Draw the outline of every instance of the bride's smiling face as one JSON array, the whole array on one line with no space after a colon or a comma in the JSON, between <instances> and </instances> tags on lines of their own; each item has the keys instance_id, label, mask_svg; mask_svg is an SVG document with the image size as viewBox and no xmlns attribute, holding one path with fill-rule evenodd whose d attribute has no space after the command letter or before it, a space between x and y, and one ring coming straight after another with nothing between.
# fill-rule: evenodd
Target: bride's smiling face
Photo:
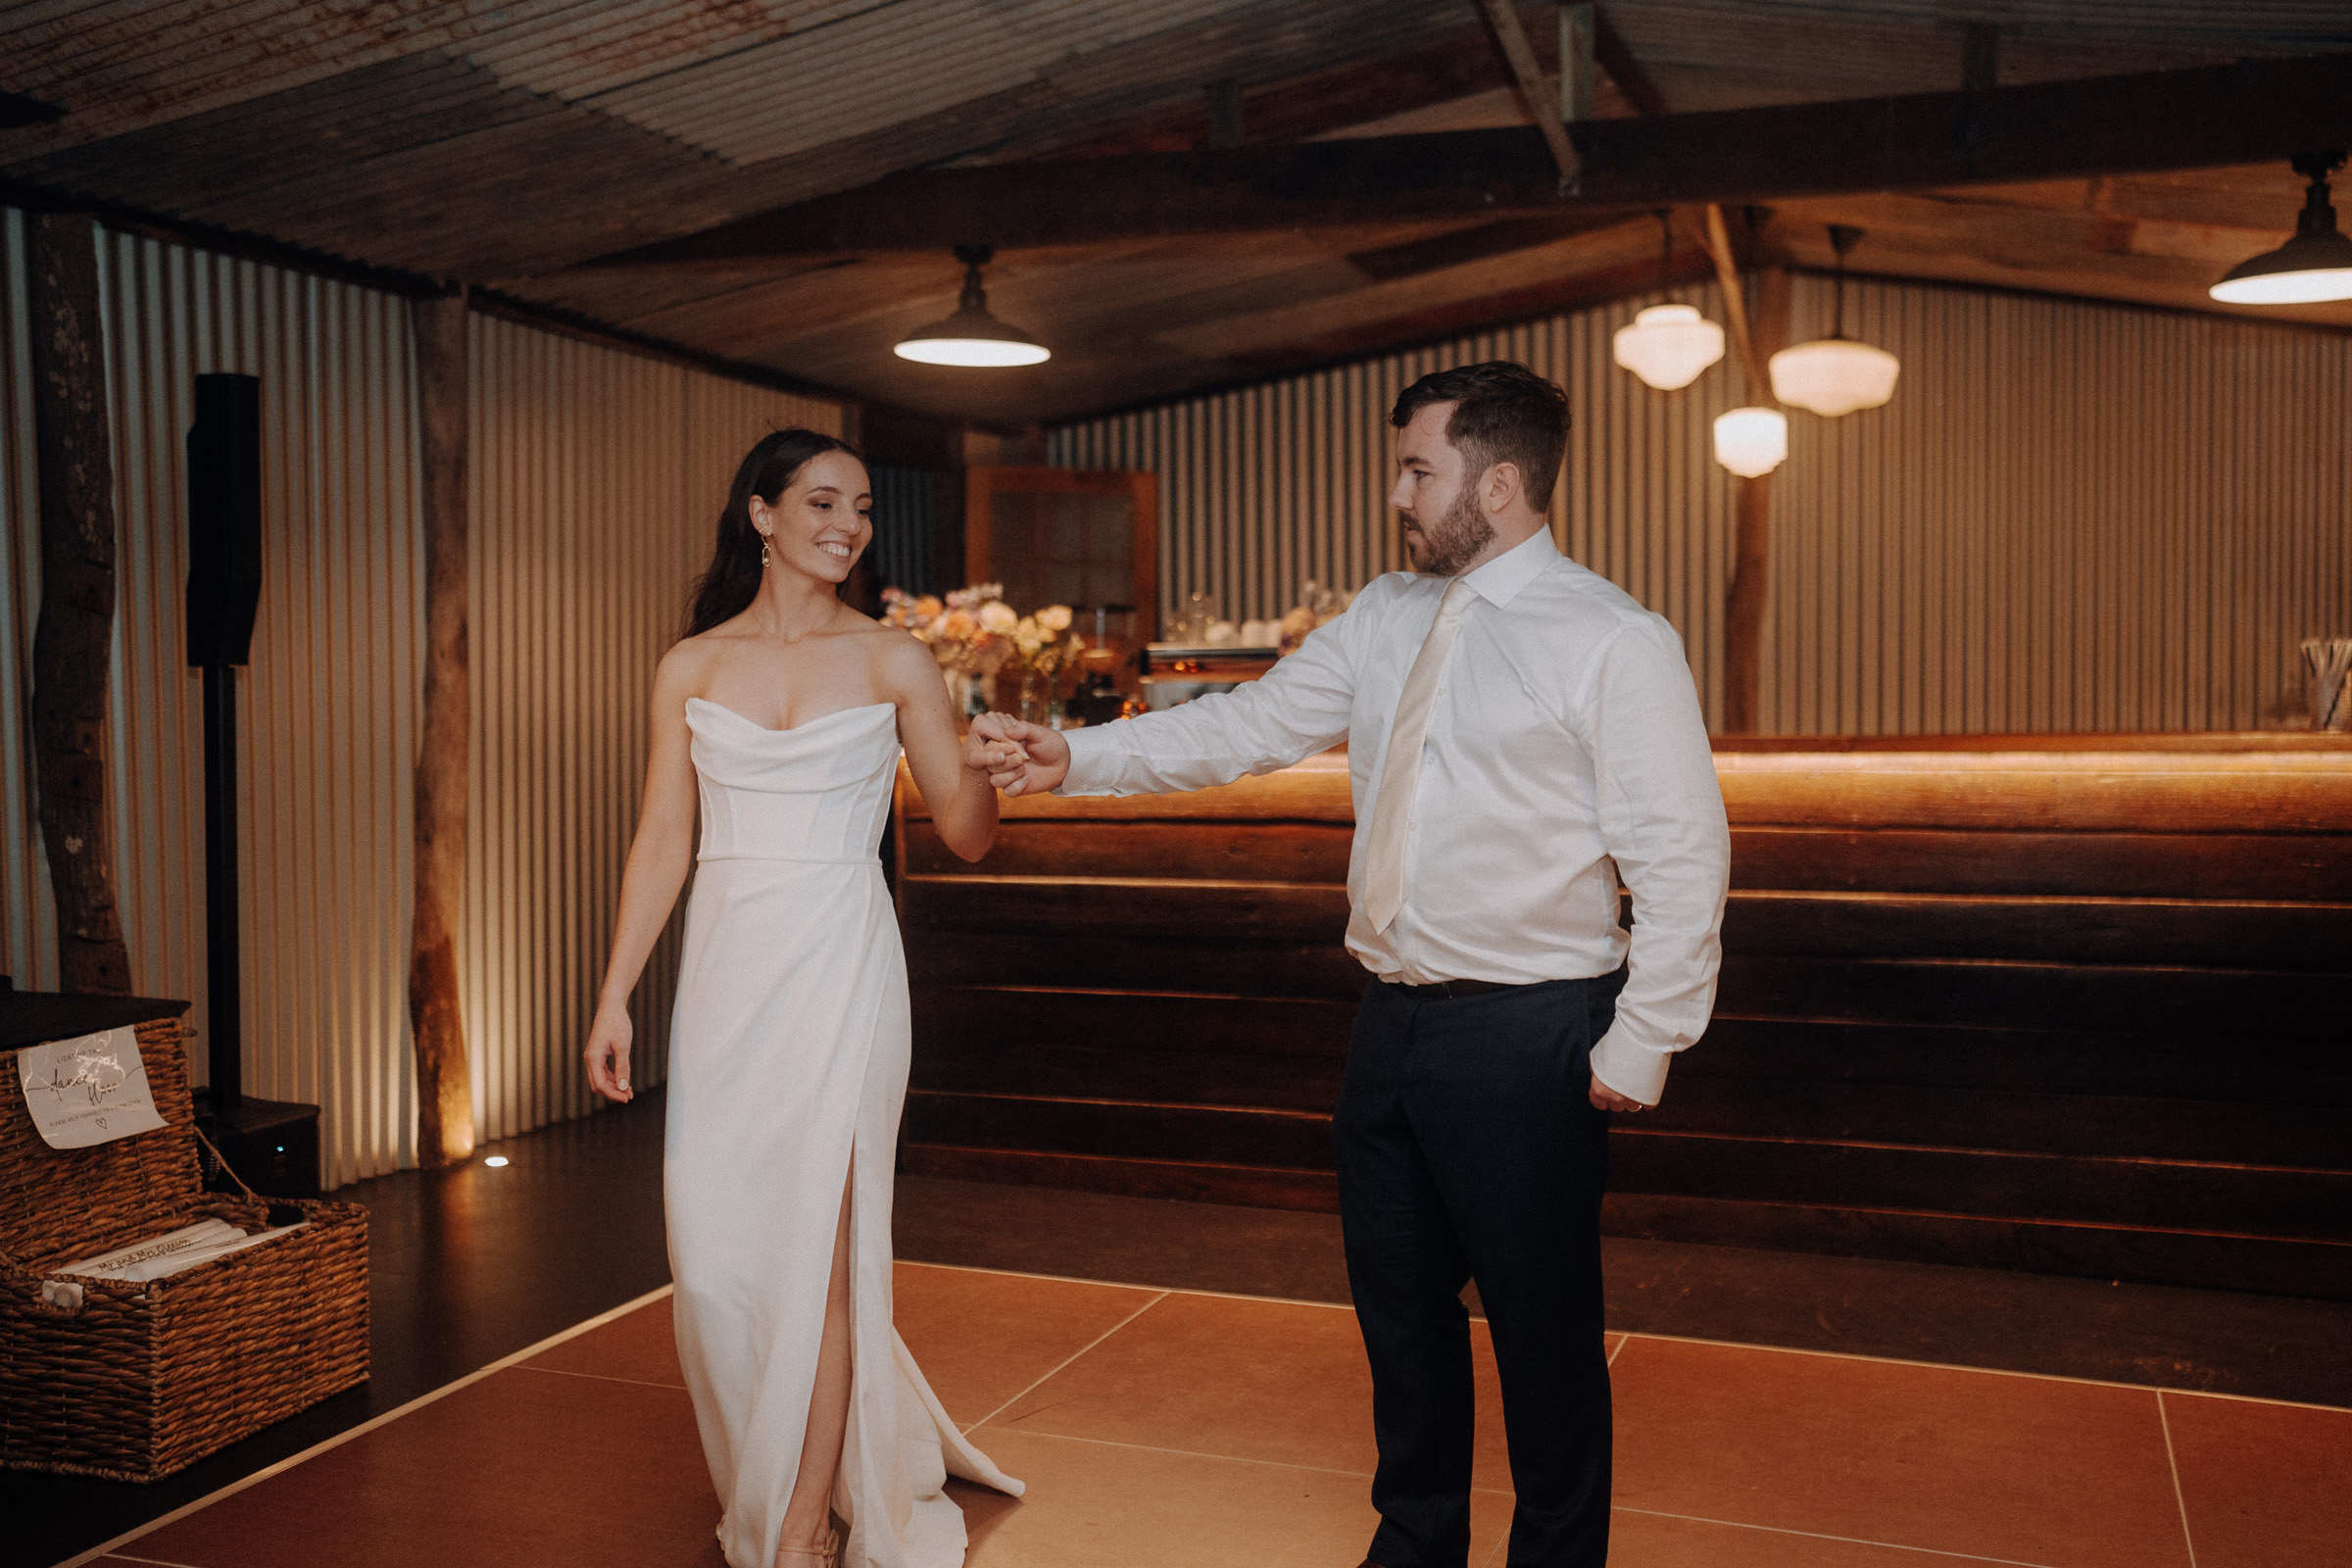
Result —
<instances>
[{"instance_id":1,"label":"bride's smiling face","mask_svg":"<svg viewBox=\"0 0 2352 1568\"><path fill-rule=\"evenodd\" d=\"M755 495L749 504L753 524L766 539L772 570L794 571L833 585L844 581L872 537L870 484L866 469L858 460L838 451L821 453L805 463L772 507Z\"/></svg>"}]
</instances>

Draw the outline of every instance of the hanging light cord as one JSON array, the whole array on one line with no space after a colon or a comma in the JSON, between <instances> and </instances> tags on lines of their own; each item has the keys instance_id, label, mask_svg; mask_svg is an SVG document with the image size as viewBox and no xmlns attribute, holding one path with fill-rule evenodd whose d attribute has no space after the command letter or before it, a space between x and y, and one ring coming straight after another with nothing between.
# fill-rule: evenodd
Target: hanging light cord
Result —
<instances>
[{"instance_id":1,"label":"hanging light cord","mask_svg":"<svg viewBox=\"0 0 2352 1568\"><path fill-rule=\"evenodd\" d=\"M2330 199L2329 176L2347 162L2346 154L2339 152L2298 154L2291 162L2290 167L2310 179L2304 208L2298 218L2298 236L2313 237L2335 231L2335 215Z\"/></svg>"},{"instance_id":2,"label":"hanging light cord","mask_svg":"<svg viewBox=\"0 0 2352 1568\"><path fill-rule=\"evenodd\" d=\"M1671 302L1672 250L1671 210L1664 207L1654 210L1661 226L1660 288L1662 302Z\"/></svg>"},{"instance_id":3,"label":"hanging light cord","mask_svg":"<svg viewBox=\"0 0 2352 1568\"><path fill-rule=\"evenodd\" d=\"M993 259L993 246L960 244L954 247L954 255L967 268L958 304L961 310L985 310L985 295L981 269Z\"/></svg>"},{"instance_id":4,"label":"hanging light cord","mask_svg":"<svg viewBox=\"0 0 2352 1568\"><path fill-rule=\"evenodd\" d=\"M1864 234L1862 229L1848 225L1830 224L1829 231L1835 256L1833 329L1831 340L1843 340L1843 286L1846 279L1846 255Z\"/></svg>"}]
</instances>

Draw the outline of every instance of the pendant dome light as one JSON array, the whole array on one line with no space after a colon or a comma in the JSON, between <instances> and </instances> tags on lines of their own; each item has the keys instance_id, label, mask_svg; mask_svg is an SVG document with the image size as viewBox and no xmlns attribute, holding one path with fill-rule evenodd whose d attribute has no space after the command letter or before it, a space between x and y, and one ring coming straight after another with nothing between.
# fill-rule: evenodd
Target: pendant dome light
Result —
<instances>
[{"instance_id":1,"label":"pendant dome light","mask_svg":"<svg viewBox=\"0 0 2352 1568\"><path fill-rule=\"evenodd\" d=\"M1730 411L1713 420L1714 451L1717 462L1735 474L1747 478L1759 477L1776 469L1788 455L1788 417L1778 410L1759 407L1743 407Z\"/></svg>"},{"instance_id":2,"label":"pendant dome light","mask_svg":"<svg viewBox=\"0 0 2352 1568\"><path fill-rule=\"evenodd\" d=\"M1667 392L1685 387L1724 356L1725 342L1722 326L1703 318L1694 307L1665 302L1640 311L1634 322L1617 330L1613 337L1614 361L1653 388ZM1657 210L1662 233L1660 291L1667 294L1671 286L1672 232L1668 209Z\"/></svg>"},{"instance_id":3,"label":"pendant dome light","mask_svg":"<svg viewBox=\"0 0 2352 1568\"><path fill-rule=\"evenodd\" d=\"M1049 359L1051 351L1027 333L993 317L988 311L980 270L994 257L991 246L959 245L953 252L966 270L957 311L950 317L910 333L893 349L899 357L919 363L956 367L997 368L1036 365Z\"/></svg>"},{"instance_id":4,"label":"pendant dome light","mask_svg":"<svg viewBox=\"0 0 2352 1568\"><path fill-rule=\"evenodd\" d=\"M1857 410L1882 406L1890 400L1899 372L1899 361L1890 353L1846 337L1841 329L1845 257L1862 236L1863 229L1834 223L1828 227L1837 262L1834 283L1834 322L1832 336L1792 346L1772 356L1768 368L1777 400L1833 418Z\"/></svg>"},{"instance_id":5,"label":"pendant dome light","mask_svg":"<svg viewBox=\"0 0 2352 1568\"><path fill-rule=\"evenodd\" d=\"M2345 151L2299 154L2290 167L2310 180L2295 235L2279 248L2238 264L2208 291L2216 301L2245 305L2300 304L2352 299L2352 238L2338 231L2328 176L2346 162Z\"/></svg>"}]
</instances>

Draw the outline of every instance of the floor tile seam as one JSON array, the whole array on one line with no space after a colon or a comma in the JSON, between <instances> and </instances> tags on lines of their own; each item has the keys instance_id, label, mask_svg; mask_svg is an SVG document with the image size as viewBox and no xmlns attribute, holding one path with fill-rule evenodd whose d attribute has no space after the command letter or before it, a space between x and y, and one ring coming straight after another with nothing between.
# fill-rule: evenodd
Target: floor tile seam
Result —
<instances>
[{"instance_id":1,"label":"floor tile seam","mask_svg":"<svg viewBox=\"0 0 2352 1568\"><path fill-rule=\"evenodd\" d=\"M112 1553L106 1560L134 1562L151 1565L151 1568L196 1568L196 1565L184 1564L169 1560L135 1556L125 1553Z\"/></svg>"},{"instance_id":2,"label":"floor tile seam","mask_svg":"<svg viewBox=\"0 0 2352 1568\"><path fill-rule=\"evenodd\" d=\"M1373 1473L1247 1456L1178 1448L1007 1426L993 1429L997 1432L1067 1443L1115 1447L1135 1451L1203 1459L1217 1462L1258 1466L1345 1477L1368 1482L1373 1479ZM1472 1495L1511 1497L1516 1494L1508 1490L1472 1486Z\"/></svg>"},{"instance_id":3,"label":"floor tile seam","mask_svg":"<svg viewBox=\"0 0 2352 1568\"><path fill-rule=\"evenodd\" d=\"M58 1564L54 1568L82 1568L108 1555L123 1555L118 1549L229 1496L280 1475L327 1451L358 1439L466 1388L672 1295L675 1285L668 1284L595 1315L443 1385L224 1486Z\"/></svg>"},{"instance_id":4,"label":"floor tile seam","mask_svg":"<svg viewBox=\"0 0 2352 1568\"><path fill-rule=\"evenodd\" d=\"M1634 1338L1815 1356L2100 1387L2343 1413L2352 1407L2231 1393L2035 1372L1946 1361L1939 1361L1632 1330L1609 1330L1624 1336L1617 1353ZM899 1259L911 1266L1138 1291L1155 1291L1165 1295L1316 1307L1353 1313L1353 1304L1179 1287L1163 1287L1026 1271Z\"/></svg>"},{"instance_id":5,"label":"floor tile seam","mask_svg":"<svg viewBox=\"0 0 2352 1568\"><path fill-rule=\"evenodd\" d=\"M1043 1374L963 1431L968 1434L981 1428L1011 1407L1165 1299L1170 1293L1162 1291Z\"/></svg>"},{"instance_id":6,"label":"floor tile seam","mask_svg":"<svg viewBox=\"0 0 2352 1568\"><path fill-rule=\"evenodd\" d=\"M1621 1332L1618 1337L1618 1343L1607 1354L1605 1365L1613 1370L1614 1362L1622 1352L1632 1337L1630 1333Z\"/></svg>"},{"instance_id":7,"label":"floor tile seam","mask_svg":"<svg viewBox=\"0 0 2352 1568\"><path fill-rule=\"evenodd\" d=\"M2037 1563L2023 1559L2009 1559L1965 1552L1775 1526L1612 1504L1610 1512L1634 1514L1771 1533L1802 1538L1868 1545L1879 1548L1900 1550L1957 1559L1961 1561L1997 1564L2005 1568L2054 1568L2054 1565Z\"/></svg>"},{"instance_id":8,"label":"floor tile seam","mask_svg":"<svg viewBox=\"0 0 2352 1568\"><path fill-rule=\"evenodd\" d=\"M2176 1450L2170 1428L2169 1416L2161 1390L2157 1399L2158 1414L2167 1451L2168 1464L2179 1512L2189 1568L2196 1568L2196 1556L2185 1498L2180 1476Z\"/></svg>"},{"instance_id":9,"label":"floor tile seam","mask_svg":"<svg viewBox=\"0 0 2352 1568\"><path fill-rule=\"evenodd\" d=\"M602 1381L629 1386L661 1389L678 1392L691 1392L684 1383L669 1383L582 1372L570 1369L534 1366L526 1363L514 1369L548 1375L565 1376L594 1381Z\"/></svg>"},{"instance_id":10,"label":"floor tile seam","mask_svg":"<svg viewBox=\"0 0 2352 1568\"><path fill-rule=\"evenodd\" d=\"M1339 1302L1237 1292L1227 1292L1186 1287L1172 1287L1026 1271L930 1262L903 1258L896 1260L908 1265L965 1272L992 1274L1048 1282L1101 1286L1112 1289L1151 1292L1163 1296L1182 1296L1314 1307L1353 1313L1352 1302Z\"/></svg>"},{"instance_id":11,"label":"floor tile seam","mask_svg":"<svg viewBox=\"0 0 2352 1568\"><path fill-rule=\"evenodd\" d=\"M1981 1375L2015 1378L2180 1396L2220 1399L2344 1414L2352 1411L2351 1407L2214 1391L2174 1388L2170 1386L2082 1377L1961 1363L1717 1339L1641 1331L1623 1331L1629 1341L1634 1338L1779 1353L1859 1361Z\"/></svg>"}]
</instances>

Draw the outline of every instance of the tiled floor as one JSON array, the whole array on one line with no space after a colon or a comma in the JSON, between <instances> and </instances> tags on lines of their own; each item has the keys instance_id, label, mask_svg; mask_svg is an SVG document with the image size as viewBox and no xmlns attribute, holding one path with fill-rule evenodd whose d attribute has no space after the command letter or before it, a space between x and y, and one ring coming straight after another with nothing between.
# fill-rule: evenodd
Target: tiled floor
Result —
<instances>
[{"instance_id":1,"label":"tiled floor","mask_svg":"<svg viewBox=\"0 0 2352 1568\"><path fill-rule=\"evenodd\" d=\"M2078 1568L2339 1568L2352 1542L2352 1411L1966 1369L1633 1335L1611 1337L1618 1435L1613 1563L1628 1568L1929 1568L1990 1562ZM973 1568L1352 1568L1370 1535L1368 1385L1351 1316L1346 1308L901 1263L897 1320L949 1411L1030 1493L1021 1502L952 1482L970 1523ZM118 1545L103 1561L207 1568L717 1568L713 1502L672 1348L665 1294ZM1480 1326L1481 1417L1472 1562L1498 1566L1512 1499L1492 1364Z\"/></svg>"}]
</instances>

